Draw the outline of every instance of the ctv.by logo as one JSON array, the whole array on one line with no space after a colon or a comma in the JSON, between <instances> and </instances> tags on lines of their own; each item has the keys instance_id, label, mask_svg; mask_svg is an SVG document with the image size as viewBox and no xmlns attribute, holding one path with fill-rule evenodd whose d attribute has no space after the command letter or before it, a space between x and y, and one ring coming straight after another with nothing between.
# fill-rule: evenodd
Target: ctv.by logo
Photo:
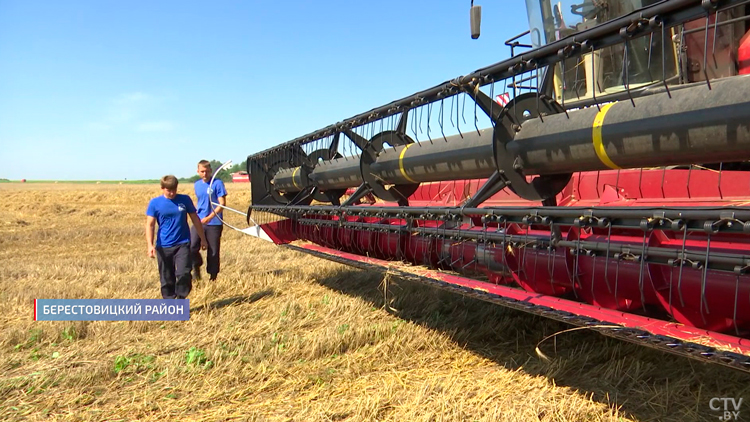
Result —
<instances>
[{"instance_id":1,"label":"ctv.by logo","mask_svg":"<svg viewBox=\"0 0 750 422\"><path fill-rule=\"evenodd\" d=\"M714 411L723 411L723 414L717 418L721 421L734 421L739 420L740 411L739 410L743 400L743 398L736 399L734 398L722 398L714 397L709 402L710 409Z\"/></svg>"}]
</instances>

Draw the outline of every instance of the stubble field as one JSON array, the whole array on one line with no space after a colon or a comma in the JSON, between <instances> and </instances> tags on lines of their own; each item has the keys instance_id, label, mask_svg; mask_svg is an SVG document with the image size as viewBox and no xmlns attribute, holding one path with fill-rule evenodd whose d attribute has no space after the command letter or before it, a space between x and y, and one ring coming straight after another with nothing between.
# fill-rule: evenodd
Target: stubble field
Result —
<instances>
[{"instance_id":1,"label":"stubble field","mask_svg":"<svg viewBox=\"0 0 750 422\"><path fill-rule=\"evenodd\" d=\"M160 193L157 185L1 184L0 195L7 201L0 229L0 420L238 420L261 421L673 421L716 420L720 414L708 408L711 397L743 397L750 403L750 377L721 367L709 366L581 331L563 334L539 346L552 360L544 362L534 351L539 340L568 326L391 278L388 282L388 307L383 302L383 275L357 270L281 248L225 228L222 247L222 271L217 282L197 282L191 295L191 319L187 322L33 322L33 300L41 298L159 298L157 263L145 255L144 214L148 200ZM245 210L249 201L248 185L229 185L228 206ZM230 221L245 228L242 216L231 216ZM181 185L180 193L191 193L192 186Z\"/></svg>"}]
</instances>

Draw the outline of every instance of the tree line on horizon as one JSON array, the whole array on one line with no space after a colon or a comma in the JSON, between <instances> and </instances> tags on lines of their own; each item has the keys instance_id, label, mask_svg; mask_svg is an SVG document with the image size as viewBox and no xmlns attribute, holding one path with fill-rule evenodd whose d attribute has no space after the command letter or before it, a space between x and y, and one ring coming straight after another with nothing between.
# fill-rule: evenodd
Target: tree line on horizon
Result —
<instances>
[{"instance_id":1,"label":"tree line on horizon","mask_svg":"<svg viewBox=\"0 0 750 422\"><path fill-rule=\"evenodd\" d=\"M223 170L216 175L216 177L224 182L230 182L232 179L232 174L240 171L246 171L246 159L242 163L235 164L228 168ZM158 183L160 179L152 179L134 180L128 181L128 178L124 178L125 183ZM178 178L179 182L193 183L201 177L196 174L189 177L184 177ZM217 160L210 160L211 169L217 170L223 164ZM0 178L0 183L11 183L15 181L25 182L26 179L13 180L5 178ZM97 181L92 179L93 180L62 180L62 182L82 182L84 183ZM38 182L57 182L57 180L31 180ZM120 180L108 180L103 183L116 183L121 182Z\"/></svg>"}]
</instances>

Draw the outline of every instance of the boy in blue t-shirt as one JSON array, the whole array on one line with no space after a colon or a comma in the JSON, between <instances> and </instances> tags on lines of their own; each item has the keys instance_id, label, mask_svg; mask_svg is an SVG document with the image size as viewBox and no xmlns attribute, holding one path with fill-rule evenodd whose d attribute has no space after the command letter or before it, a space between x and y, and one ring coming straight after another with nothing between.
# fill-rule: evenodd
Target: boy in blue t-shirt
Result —
<instances>
[{"instance_id":1,"label":"boy in blue t-shirt","mask_svg":"<svg viewBox=\"0 0 750 422\"><path fill-rule=\"evenodd\" d=\"M206 265L206 271L209 275L209 281L215 281L220 269L220 247L223 228L223 208L226 204L226 197L227 193L223 182L218 178L211 182L212 170L209 160L200 160L196 171L201 178L195 182L194 187L197 200L197 214L203 225L207 242ZM193 266L193 279L201 280L200 270L203 260L200 251L199 237L194 227L191 231L191 255ZM212 206L211 202L220 204Z\"/></svg>"},{"instance_id":2,"label":"boy in blue t-shirt","mask_svg":"<svg viewBox=\"0 0 750 422\"><path fill-rule=\"evenodd\" d=\"M191 267L190 248L190 230L187 219L189 216L200 239L200 245L204 250L207 244L201 222L197 215L191 197L177 193L178 180L175 176L169 175L161 178L161 187L163 195L152 199L149 203L146 213L146 237L148 249L148 256L152 258L156 256L160 275L161 287L161 292L164 299L183 299L187 297L192 288L190 272ZM154 228L158 222L158 230L155 239Z\"/></svg>"}]
</instances>

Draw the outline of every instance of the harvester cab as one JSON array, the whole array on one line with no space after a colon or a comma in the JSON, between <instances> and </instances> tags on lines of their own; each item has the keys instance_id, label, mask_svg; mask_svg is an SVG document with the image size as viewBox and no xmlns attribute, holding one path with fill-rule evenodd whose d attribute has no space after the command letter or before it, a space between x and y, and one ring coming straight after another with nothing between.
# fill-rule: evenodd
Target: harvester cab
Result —
<instances>
[{"instance_id":1,"label":"harvester cab","mask_svg":"<svg viewBox=\"0 0 750 422\"><path fill-rule=\"evenodd\" d=\"M554 76L544 90L558 102L576 103L581 101L588 102L598 95L600 101L607 101L610 95L636 90L663 83L673 85L727 77L750 71L749 53L740 50L742 38L747 32L747 10L742 6L668 28L658 21L658 16L648 20L634 20L629 27L621 28L623 37L628 38L628 31L635 31L639 25L649 25L657 28L647 36L595 50L562 60L554 66ZM530 47L538 48L596 27L618 18L631 15L641 8L664 2L656 0L588 0L584 1L566 0L555 2L548 0L526 0L529 23ZM623 96L611 95L617 100Z\"/></svg>"},{"instance_id":2,"label":"harvester cab","mask_svg":"<svg viewBox=\"0 0 750 422\"><path fill-rule=\"evenodd\" d=\"M512 50L509 58L248 156L252 195L246 232L292 249L350 265L389 272L400 277L579 326L585 326L609 336L750 372L750 172L743 163L750 161L750 89L748 7L746 0L596 0L574 1L526 0L530 30L505 42ZM471 4L471 35L479 37L480 8Z\"/></svg>"}]
</instances>

